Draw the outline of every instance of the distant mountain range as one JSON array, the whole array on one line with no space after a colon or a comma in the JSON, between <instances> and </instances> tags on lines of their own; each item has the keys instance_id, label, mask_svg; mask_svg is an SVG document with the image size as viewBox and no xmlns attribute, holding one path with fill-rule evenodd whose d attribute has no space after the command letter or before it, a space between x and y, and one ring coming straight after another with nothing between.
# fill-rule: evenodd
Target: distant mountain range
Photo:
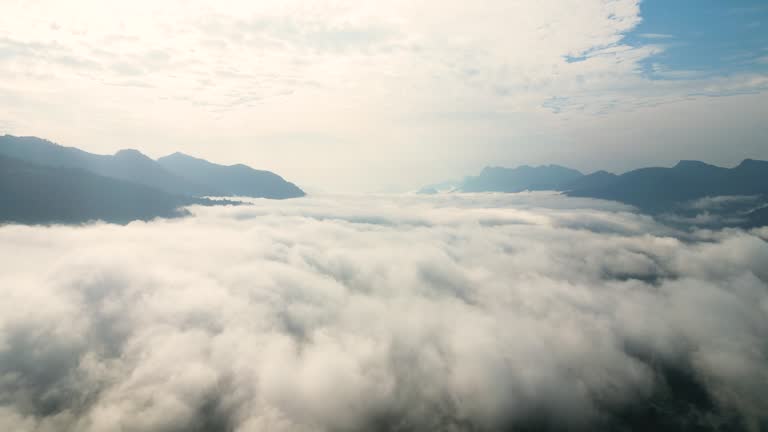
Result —
<instances>
[{"instance_id":1,"label":"distant mountain range","mask_svg":"<svg viewBox=\"0 0 768 432\"><path fill-rule=\"evenodd\" d=\"M523 166L513 169L498 167L485 167L479 176L467 177L462 183L460 189L465 192L520 192L526 190L552 190L583 177L583 174L576 170L556 165L534 167Z\"/></svg>"},{"instance_id":2,"label":"distant mountain range","mask_svg":"<svg viewBox=\"0 0 768 432\"><path fill-rule=\"evenodd\" d=\"M443 182L422 187L418 192L422 194L432 194L442 192L506 192L510 193L526 191L553 190L561 190L562 186L578 180L585 177L582 173L576 170L557 165L550 165L533 167L526 165L515 168L495 167L485 167L478 176L470 176L461 181L455 182Z\"/></svg>"},{"instance_id":3,"label":"distant mountain range","mask_svg":"<svg viewBox=\"0 0 768 432\"><path fill-rule=\"evenodd\" d=\"M136 150L129 149L121 150L113 155L97 155L72 147L64 147L42 139L33 137L18 137L7 135L0 137L0 155L19 159L40 165L83 169L104 176L138 183L171 193L193 196L242 196L278 199L300 197L305 195L303 191L274 173L256 170L243 165L224 166L215 164L178 153L161 158L156 161Z\"/></svg>"},{"instance_id":4,"label":"distant mountain range","mask_svg":"<svg viewBox=\"0 0 768 432\"><path fill-rule=\"evenodd\" d=\"M515 168L487 167L477 176L471 176L452 185L441 183L442 191L467 192L513 192L545 190L559 191L569 196L612 200L631 205L651 214L676 213L690 214L694 210L691 206L694 202L708 197L751 196L752 207L725 205L707 211L723 213L739 211L737 219L745 226L760 226L768 224L768 161L747 159L734 168L723 168L697 161L681 161L672 168L655 167L638 169L619 175L603 171L585 175L576 170L556 165L532 167L522 166ZM421 189L419 193L435 193L440 191L432 185Z\"/></svg>"},{"instance_id":5,"label":"distant mountain range","mask_svg":"<svg viewBox=\"0 0 768 432\"><path fill-rule=\"evenodd\" d=\"M300 197L306 194L294 184L286 181L278 175L268 171L257 170L241 164L226 166L213 163L178 152L171 155L157 159L157 163L169 172L188 181L192 184L204 185L213 192L207 195L260 197L276 199Z\"/></svg>"},{"instance_id":6,"label":"distant mountain range","mask_svg":"<svg viewBox=\"0 0 768 432\"><path fill-rule=\"evenodd\" d=\"M278 199L300 197L306 195L299 187L268 171L259 171L243 165L225 166L177 153L155 161L136 150L121 150L113 155L92 154L73 147L65 147L39 138L4 135L0 140L0 220L24 223L76 223L99 219L105 221L122 223L137 219L147 219L180 215L179 207L194 204L210 205L222 202L203 199L204 196L239 196Z\"/></svg>"},{"instance_id":7,"label":"distant mountain range","mask_svg":"<svg viewBox=\"0 0 768 432\"><path fill-rule=\"evenodd\" d=\"M697 161L681 161L672 168L644 168L631 171L621 175L590 174L579 179L575 183L561 185L561 189L571 196L598 198L619 201L653 212L663 211L673 205L706 197L744 195L768 195L768 161L746 159L735 168L723 168Z\"/></svg>"},{"instance_id":8,"label":"distant mountain range","mask_svg":"<svg viewBox=\"0 0 768 432\"><path fill-rule=\"evenodd\" d=\"M238 196L279 199L305 196L301 189L272 172L257 170L241 164L229 166L220 165L180 153L176 153L154 160L136 150L121 150L113 155L92 154L73 147L64 147L37 137L0 136L0 222L37 223L77 223L95 220L123 223L133 220L182 215L181 207L194 204L209 205L234 202L207 200L205 196ZM421 188L420 193L461 192L512 192L548 190L559 191L569 196L595 198L618 201L655 215L674 214L674 220L696 223L712 220L748 227L768 225L768 161L747 159L734 168L723 168L697 161L681 161L672 168L642 168L619 175L603 171L585 175L576 170L557 165L484 168L478 176L470 176L459 182L445 182Z\"/></svg>"},{"instance_id":9,"label":"distant mountain range","mask_svg":"<svg viewBox=\"0 0 768 432\"><path fill-rule=\"evenodd\" d=\"M171 194L140 184L97 175L81 169L45 166L7 157L0 156L0 221L34 224L59 223L78 223L95 220L124 223L134 220L148 220L157 217L173 217L185 214L179 207L194 204L211 204L215 202L204 199Z\"/></svg>"}]
</instances>

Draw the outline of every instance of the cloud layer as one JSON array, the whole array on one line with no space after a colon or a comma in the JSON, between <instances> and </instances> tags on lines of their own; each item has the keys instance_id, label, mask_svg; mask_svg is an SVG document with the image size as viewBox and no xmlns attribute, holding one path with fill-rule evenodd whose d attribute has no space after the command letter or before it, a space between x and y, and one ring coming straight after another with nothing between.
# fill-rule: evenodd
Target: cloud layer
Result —
<instances>
[{"instance_id":1,"label":"cloud layer","mask_svg":"<svg viewBox=\"0 0 768 432\"><path fill-rule=\"evenodd\" d=\"M682 235L620 205L537 194L430 197L321 197L277 203L258 200L251 206L193 209L195 217L118 226L48 227L3 226L0 230L3 296L0 300L0 429L19 431L199 431L496 430L516 426L546 429L609 427L648 418L706 427L733 426L753 431L765 426L768 339L767 232L703 231Z\"/></svg>"}]
</instances>

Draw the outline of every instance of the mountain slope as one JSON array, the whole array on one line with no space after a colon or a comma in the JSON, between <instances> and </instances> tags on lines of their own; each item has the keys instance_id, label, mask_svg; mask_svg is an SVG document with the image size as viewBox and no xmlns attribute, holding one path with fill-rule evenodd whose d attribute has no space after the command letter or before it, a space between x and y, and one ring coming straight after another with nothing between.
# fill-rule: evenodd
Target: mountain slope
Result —
<instances>
[{"instance_id":1,"label":"mountain slope","mask_svg":"<svg viewBox=\"0 0 768 432\"><path fill-rule=\"evenodd\" d=\"M142 185L97 175L81 169L44 166L0 155L0 221L32 224L51 223L81 223L94 220L123 223L135 220L148 220L158 217L173 217L185 214L179 207L194 204L217 204L208 200L171 194Z\"/></svg>"},{"instance_id":2,"label":"mountain slope","mask_svg":"<svg viewBox=\"0 0 768 432\"><path fill-rule=\"evenodd\" d=\"M734 168L724 168L698 161L684 160L670 168L655 167L638 169L619 175L603 171L598 171L588 175L582 175L577 171L555 165L535 167L524 166L513 169L493 167L485 168L479 176L467 177L456 190L460 192L519 192L525 190L549 190L560 191L569 196L593 198L617 201L634 206L645 212L661 216L668 221L679 221L683 224L708 224L713 227L726 226L759 227L768 224L768 161L747 159ZM698 201L704 199L722 204L713 208L702 208ZM418 193L440 193L439 189L432 187L424 187Z\"/></svg>"},{"instance_id":3,"label":"mountain slope","mask_svg":"<svg viewBox=\"0 0 768 432\"><path fill-rule=\"evenodd\" d=\"M754 210L746 214L746 220L745 227L750 228L755 228L764 226L768 226L768 204L767 206Z\"/></svg>"},{"instance_id":4,"label":"mountain slope","mask_svg":"<svg viewBox=\"0 0 768 432\"><path fill-rule=\"evenodd\" d=\"M537 166L539 167L521 166L513 169L500 167L485 167L479 176L466 177L458 189L463 192L518 192L526 190L558 190L561 184L569 183L583 176L579 171L557 165Z\"/></svg>"},{"instance_id":5,"label":"mountain slope","mask_svg":"<svg viewBox=\"0 0 768 432\"><path fill-rule=\"evenodd\" d=\"M566 191L568 196L586 197L613 200L633 205L647 211L655 212L667 210L673 205L706 197L732 195L768 195L768 162L747 159L735 168L723 168L696 161L681 161L672 168L644 168L628 172L619 176L607 177L601 182L579 185Z\"/></svg>"},{"instance_id":6,"label":"mountain slope","mask_svg":"<svg viewBox=\"0 0 768 432\"><path fill-rule=\"evenodd\" d=\"M141 184L162 190L170 193L201 196L214 194L214 190L188 181L173 174L164 169L156 162L136 150L122 150L113 155L100 155L89 153L73 147L66 147L35 137L18 137L7 135L0 137L0 155L6 156L42 165L60 167L83 169L99 175Z\"/></svg>"},{"instance_id":7,"label":"mountain slope","mask_svg":"<svg viewBox=\"0 0 768 432\"><path fill-rule=\"evenodd\" d=\"M241 164L229 166L216 164L178 152L168 156L159 158L157 162L168 171L191 182L208 185L222 195L229 196L239 196L258 197L278 199L301 197L306 194L293 183L288 182L278 175L268 171L257 170Z\"/></svg>"},{"instance_id":8,"label":"mountain slope","mask_svg":"<svg viewBox=\"0 0 768 432\"><path fill-rule=\"evenodd\" d=\"M605 171L601 170L575 179L558 186L557 190L565 191L582 189L594 187L600 187L607 184L610 184L618 178L618 175Z\"/></svg>"}]
</instances>

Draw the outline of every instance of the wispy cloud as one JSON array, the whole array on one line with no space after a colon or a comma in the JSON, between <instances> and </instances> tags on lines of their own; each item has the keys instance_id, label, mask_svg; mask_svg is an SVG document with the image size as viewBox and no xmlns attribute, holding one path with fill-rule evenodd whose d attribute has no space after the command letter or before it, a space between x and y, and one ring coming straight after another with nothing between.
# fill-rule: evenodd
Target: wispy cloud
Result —
<instances>
[{"instance_id":1,"label":"wispy cloud","mask_svg":"<svg viewBox=\"0 0 768 432\"><path fill-rule=\"evenodd\" d=\"M669 39L674 38L674 36L669 34L649 33L641 33L637 35L639 36L648 39Z\"/></svg>"}]
</instances>

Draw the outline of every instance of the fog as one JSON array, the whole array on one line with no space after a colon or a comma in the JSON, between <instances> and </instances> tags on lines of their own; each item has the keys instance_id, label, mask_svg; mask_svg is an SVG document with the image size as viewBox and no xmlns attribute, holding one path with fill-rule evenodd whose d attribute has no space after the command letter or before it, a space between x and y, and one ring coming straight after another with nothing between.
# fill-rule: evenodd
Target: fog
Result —
<instances>
[{"instance_id":1,"label":"fog","mask_svg":"<svg viewBox=\"0 0 768 432\"><path fill-rule=\"evenodd\" d=\"M768 419L768 231L716 230L679 231L623 205L544 193L431 196L324 196L285 201L252 200L253 206L191 207L192 217L117 225L31 227L12 225L0 227L0 431L159 431L546 430L609 428L616 430L654 416L667 426L761 430Z\"/></svg>"}]
</instances>

